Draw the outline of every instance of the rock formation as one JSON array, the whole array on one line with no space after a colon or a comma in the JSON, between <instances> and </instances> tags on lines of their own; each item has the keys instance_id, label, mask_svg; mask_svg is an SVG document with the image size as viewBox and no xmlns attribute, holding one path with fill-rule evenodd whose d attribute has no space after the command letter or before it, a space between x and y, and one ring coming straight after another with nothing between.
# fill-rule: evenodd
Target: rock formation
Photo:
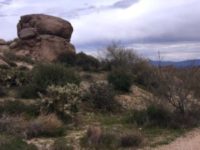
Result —
<instances>
[{"instance_id":1,"label":"rock formation","mask_svg":"<svg viewBox=\"0 0 200 150\"><path fill-rule=\"evenodd\" d=\"M61 55L65 53L69 55L74 55L75 53L75 48L70 42L71 36L73 31L73 27L72 26L69 22L57 17L41 14L31 14L33 15L28 15L22 16L17 26L18 39L16 39L9 43L5 41L0 39L0 51L5 51L10 49L17 55L31 56L34 59L40 61L44 61L51 62L56 61L59 57Z\"/></svg>"}]
</instances>

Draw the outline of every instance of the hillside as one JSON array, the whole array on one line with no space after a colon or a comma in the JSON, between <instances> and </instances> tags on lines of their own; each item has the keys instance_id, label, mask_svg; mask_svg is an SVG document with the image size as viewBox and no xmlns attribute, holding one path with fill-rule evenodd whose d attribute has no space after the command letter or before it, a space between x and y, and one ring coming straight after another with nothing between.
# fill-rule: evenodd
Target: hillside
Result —
<instances>
[{"instance_id":1,"label":"hillside","mask_svg":"<svg viewBox=\"0 0 200 150\"><path fill-rule=\"evenodd\" d=\"M200 125L200 105L199 101L200 97L200 69L187 67L183 69L170 68L164 66L172 62L163 62L162 67L155 67L144 58L139 56L131 49L127 49L116 44L112 44L106 48L100 60L83 52L77 53L75 48L70 42L73 31L73 27L70 22L57 17L41 14L28 15L22 16L17 26L18 38L11 41L0 40L0 150L112 150L143 149L147 148L151 149L155 149L164 144L168 144L188 131ZM179 62L175 65L183 66L193 61ZM159 62L151 62L156 65Z\"/></svg>"}]
</instances>

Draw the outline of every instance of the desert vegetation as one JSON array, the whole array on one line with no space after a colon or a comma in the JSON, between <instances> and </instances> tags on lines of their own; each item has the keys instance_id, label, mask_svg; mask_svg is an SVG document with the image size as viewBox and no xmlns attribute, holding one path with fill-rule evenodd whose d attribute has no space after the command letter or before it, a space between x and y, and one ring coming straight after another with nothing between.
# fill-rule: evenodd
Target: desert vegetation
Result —
<instances>
[{"instance_id":1,"label":"desert vegetation","mask_svg":"<svg viewBox=\"0 0 200 150\"><path fill-rule=\"evenodd\" d=\"M6 54L7 59L13 64L17 61L24 61L32 64L31 68L24 68L14 65L9 67L1 66L0 71L0 143L0 149L5 150L9 150L26 149L35 150L39 148L33 139L53 139L53 142L48 146L52 150L85 149L133 149L142 148L148 146L152 147L169 142L191 128L199 126L200 113L199 92L200 82L199 84L200 70L198 67L183 68L165 67L159 67L151 65L149 61L138 55L132 49L128 49L115 44L106 47L106 52L98 59L83 53L79 53L68 58L64 54L60 56L58 61L49 63L35 61L17 57L9 53Z\"/></svg>"}]
</instances>

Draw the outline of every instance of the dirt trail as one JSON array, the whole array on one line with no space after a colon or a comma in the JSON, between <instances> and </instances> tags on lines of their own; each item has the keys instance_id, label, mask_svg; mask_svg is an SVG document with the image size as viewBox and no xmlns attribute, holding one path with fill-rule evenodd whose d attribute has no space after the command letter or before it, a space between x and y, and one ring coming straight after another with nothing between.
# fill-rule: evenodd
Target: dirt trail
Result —
<instances>
[{"instance_id":1,"label":"dirt trail","mask_svg":"<svg viewBox=\"0 0 200 150\"><path fill-rule=\"evenodd\" d=\"M177 139L173 142L167 145L161 146L153 149L158 150L200 150L200 128L197 129L194 129L194 130L188 133L184 136L181 137Z\"/></svg>"}]
</instances>

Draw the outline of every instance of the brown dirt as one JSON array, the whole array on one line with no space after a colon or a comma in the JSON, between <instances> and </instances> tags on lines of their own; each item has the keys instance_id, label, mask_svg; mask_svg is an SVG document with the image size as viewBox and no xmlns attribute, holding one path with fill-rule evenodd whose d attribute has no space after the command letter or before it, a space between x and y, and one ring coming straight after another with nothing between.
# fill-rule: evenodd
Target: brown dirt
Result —
<instances>
[{"instance_id":1,"label":"brown dirt","mask_svg":"<svg viewBox=\"0 0 200 150\"><path fill-rule=\"evenodd\" d=\"M173 142L167 145L156 147L158 148L153 148L156 150L199 150L200 148L200 128L196 129L194 129L194 130L179 138L178 138Z\"/></svg>"}]
</instances>

